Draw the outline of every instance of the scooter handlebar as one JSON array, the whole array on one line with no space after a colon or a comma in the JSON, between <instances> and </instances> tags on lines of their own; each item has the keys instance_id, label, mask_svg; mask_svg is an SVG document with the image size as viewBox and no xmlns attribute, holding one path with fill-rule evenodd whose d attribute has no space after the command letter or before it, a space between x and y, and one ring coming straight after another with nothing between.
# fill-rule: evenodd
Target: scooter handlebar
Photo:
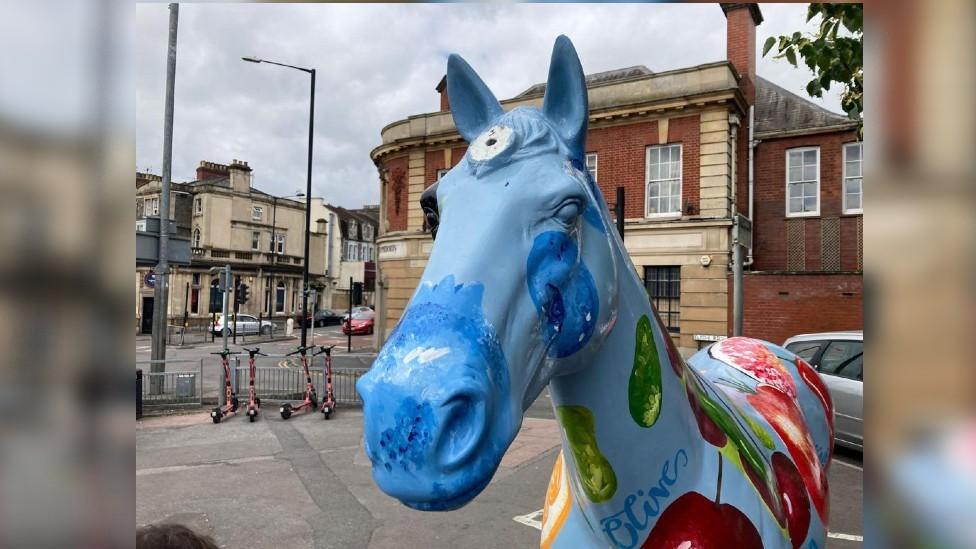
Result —
<instances>
[{"instance_id":1,"label":"scooter handlebar","mask_svg":"<svg viewBox=\"0 0 976 549\"><path fill-rule=\"evenodd\" d=\"M262 356L268 356L267 354L259 352L259 348L250 349L241 347L251 355Z\"/></svg>"},{"instance_id":2,"label":"scooter handlebar","mask_svg":"<svg viewBox=\"0 0 976 549\"><path fill-rule=\"evenodd\" d=\"M284 356L290 356L302 353L304 353L311 349L314 349L314 346L307 346L305 347L299 347L297 350L287 354Z\"/></svg>"}]
</instances>

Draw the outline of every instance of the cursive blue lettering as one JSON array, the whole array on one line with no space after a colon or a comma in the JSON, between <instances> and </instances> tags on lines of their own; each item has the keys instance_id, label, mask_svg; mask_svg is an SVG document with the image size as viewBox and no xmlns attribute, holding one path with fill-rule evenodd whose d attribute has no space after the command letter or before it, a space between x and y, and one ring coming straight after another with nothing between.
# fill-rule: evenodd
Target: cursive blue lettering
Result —
<instances>
[{"instance_id":1,"label":"cursive blue lettering","mask_svg":"<svg viewBox=\"0 0 976 549\"><path fill-rule=\"evenodd\" d=\"M637 490L636 494L630 494L624 500L624 509L606 518L601 521L602 527L615 546L628 549L635 546L640 538L640 533L648 528L650 521L661 513L663 504L672 494L669 488L677 482L680 468L688 467L689 459L687 452L683 449L679 449L672 460L668 460L663 463L657 484L649 488L645 497L644 490ZM640 507L643 517L635 511L634 505L644 497Z\"/></svg>"}]
</instances>

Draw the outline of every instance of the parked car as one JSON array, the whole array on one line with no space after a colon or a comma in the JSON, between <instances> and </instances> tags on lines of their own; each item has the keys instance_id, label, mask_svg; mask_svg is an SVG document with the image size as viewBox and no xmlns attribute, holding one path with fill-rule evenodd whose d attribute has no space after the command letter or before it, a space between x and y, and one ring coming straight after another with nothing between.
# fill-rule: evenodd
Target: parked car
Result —
<instances>
[{"instance_id":1,"label":"parked car","mask_svg":"<svg viewBox=\"0 0 976 549\"><path fill-rule=\"evenodd\" d=\"M341 325L344 320L346 315L342 315L330 309L325 309L314 312L314 326L319 327L335 325ZM309 324L308 319L310 315L305 317L306 319L305 326Z\"/></svg>"},{"instance_id":2,"label":"parked car","mask_svg":"<svg viewBox=\"0 0 976 549\"><path fill-rule=\"evenodd\" d=\"M238 335L247 334L259 334L269 335L272 331L272 323L267 320L262 320L259 327L259 322L257 318L253 316L245 314L238 314L236 321L236 331ZM212 332L216 335L221 335L225 329L224 315L220 314L212 328ZM230 325L226 328L228 335L233 335L234 331L234 319L232 314L231 316Z\"/></svg>"},{"instance_id":3,"label":"parked car","mask_svg":"<svg viewBox=\"0 0 976 549\"><path fill-rule=\"evenodd\" d=\"M829 391L835 408L835 443L845 447L863 451L863 331L848 331L796 335L788 340L782 345L808 362L819 372Z\"/></svg>"},{"instance_id":4,"label":"parked car","mask_svg":"<svg viewBox=\"0 0 976 549\"><path fill-rule=\"evenodd\" d=\"M358 312L373 312L373 308L370 306L356 306L351 309L354 316ZM343 323L348 318L349 314L348 309L342 316Z\"/></svg>"},{"instance_id":5,"label":"parked car","mask_svg":"<svg viewBox=\"0 0 976 549\"><path fill-rule=\"evenodd\" d=\"M350 331L353 335L372 334L374 329L374 320L375 314L372 310L368 309L364 311L353 312L350 329L350 321L345 321L342 326L343 334L350 334Z\"/></svg>"}]
</instances>

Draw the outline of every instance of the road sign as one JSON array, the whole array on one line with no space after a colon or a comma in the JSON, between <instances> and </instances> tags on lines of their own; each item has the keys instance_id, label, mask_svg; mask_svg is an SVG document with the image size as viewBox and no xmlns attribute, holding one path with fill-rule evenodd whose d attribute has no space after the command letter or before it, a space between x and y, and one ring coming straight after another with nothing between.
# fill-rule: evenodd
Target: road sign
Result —
<instances>
[{"instance_id":1,"label":"road sign","mask_svg":"<svg viewBox=\"0 0 976 549\"><path fill-rule=\"evenodd\" d=\"M736 214L735 217L733 227L733 241L739 245L748 249L752 249L752 223L750 219L740 214Z\"/></svg>"},{"instance_id":2,"label":"road sign","mask_svg":"<svg viewBox=\"0 0 976 549\"><path fill-rule=\"evenodd\" d=\"M150 288L155 288L156 276L155 271L151 270L146 273L144 277L144 282L146 286Z\"/></svg>"}]
</instances>

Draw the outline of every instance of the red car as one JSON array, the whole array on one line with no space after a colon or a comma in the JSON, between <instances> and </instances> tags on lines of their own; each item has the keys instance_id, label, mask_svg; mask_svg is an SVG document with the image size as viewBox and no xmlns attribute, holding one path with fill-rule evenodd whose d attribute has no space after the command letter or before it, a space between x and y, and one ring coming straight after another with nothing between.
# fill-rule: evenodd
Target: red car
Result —
<instances>
[{"instance_id":1,"label":"red car","mask_svg":"<svg viewBox=\"0 0 976 549\"><path fill-rule=\"evenodd\" d=\"M355 335L372 334L374 329L374 319L375 313L372 311L360 311L352 313L351 330L349 321L345 321L342 326L342 330L343 334L351 334Z\"/></svg>"}]
</instances>

